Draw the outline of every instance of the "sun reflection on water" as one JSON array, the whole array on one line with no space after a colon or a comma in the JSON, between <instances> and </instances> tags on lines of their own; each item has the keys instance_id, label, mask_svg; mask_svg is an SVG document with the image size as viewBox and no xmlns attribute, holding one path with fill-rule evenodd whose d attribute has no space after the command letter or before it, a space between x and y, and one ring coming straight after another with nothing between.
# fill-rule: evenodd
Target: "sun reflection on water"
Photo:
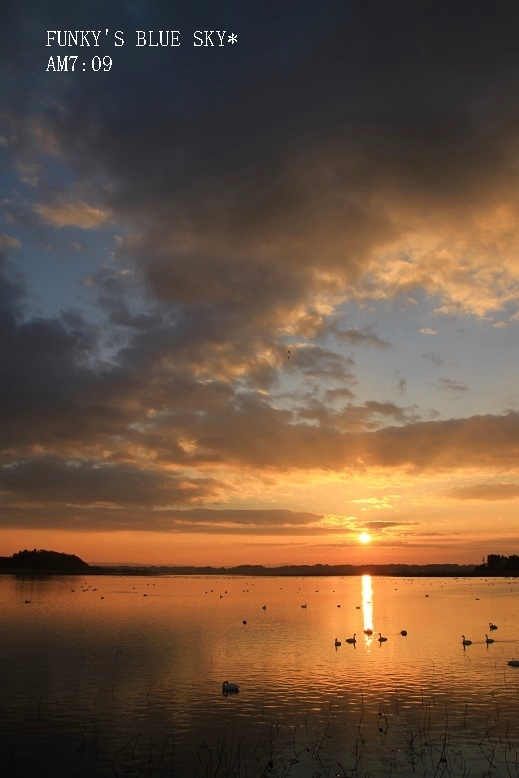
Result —
<instances>
[{"instance_id":1,"label":"sun reflection on water","mask_svg":"<svg viewBox=\"0 0 519 778\"><path fill-rule=\"evenodd\" d=\"M373 613L372 596L373 592L372 587L372 580L371 576L366 574L362 576L362 598L363 626L365 641L368 646L372 644L373 620Z\"/></svg>"}]
</instances>

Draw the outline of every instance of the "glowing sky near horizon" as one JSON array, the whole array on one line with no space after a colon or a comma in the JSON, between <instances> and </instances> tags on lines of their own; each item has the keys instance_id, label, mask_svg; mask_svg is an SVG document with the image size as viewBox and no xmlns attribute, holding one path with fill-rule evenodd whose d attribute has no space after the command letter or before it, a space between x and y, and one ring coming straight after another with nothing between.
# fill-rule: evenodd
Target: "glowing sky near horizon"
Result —
<instances>
[{"instance_id":1,"label":"glowing sky near horizon","mask_svg":"<svg viewBox=\"0 0 519 778\"><path fill-rule=\"evenodd\" d=\"M519 333L519 109L517 104L519 8L468 4L353 2L187 4L173 10L166 2L90 3L87 12L58 0L43 4L32 1L2 10L0 65L0 556L33 546L75 553L89 562L133 562L174 564L454 562L478 564L487 553L518 553L519 435L518 337ZM46 46L47 30L109 29L101 48L75 51ZM180 30L180 47L136 47L135 30ZM194 48L194 29L234 32L238 43ZM45 72L50 55L78 54L86 72ZM92 72L93 55L112 57L110 72ZM124 31L124 47L112 44L115 30Z\"/></svg>"}]
</instances>

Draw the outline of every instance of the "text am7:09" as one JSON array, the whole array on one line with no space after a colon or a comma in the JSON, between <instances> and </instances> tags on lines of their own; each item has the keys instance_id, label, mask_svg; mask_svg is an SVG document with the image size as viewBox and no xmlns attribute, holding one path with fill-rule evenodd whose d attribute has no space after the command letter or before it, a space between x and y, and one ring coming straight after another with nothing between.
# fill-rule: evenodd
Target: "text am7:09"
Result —
<instances>
[{"instance_id":1,"label":"text am7:09","mask_svg":"<svg viewBox=\"0 0 519 778\"><path fill-rule=\"evenodd\" d=\"M48 72L57 71L74 72L77 64L77 70L81 70L85 71L88 65L90 65L91 70L95 72L101 71L109 71L112 66L112 60L110 56L106 55L102 57L96 55L92 58L90 63L84 62L77 63L78 55L66 55L62 56L56 55L49 58L48 64L46 70Z\"/></svg>"}]
</instances>

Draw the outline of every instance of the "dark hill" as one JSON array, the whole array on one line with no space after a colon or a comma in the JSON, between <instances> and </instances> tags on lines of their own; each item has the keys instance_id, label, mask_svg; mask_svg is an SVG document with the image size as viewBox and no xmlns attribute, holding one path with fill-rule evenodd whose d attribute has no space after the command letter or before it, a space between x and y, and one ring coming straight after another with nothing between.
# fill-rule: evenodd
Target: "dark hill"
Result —
<instances>
[{"instance_id":1,"label":"dark hill","mask_svg":"<svg viewBox=\"0 0 519 778\"><path fill-rule=\"evenodd\" d=\"M12 557L0 557L0 570L8 571L47 572L73 573L86 572L90 566L76 555L44 550L35 550L30 551L26 549L13 554Z\"/></svg>"}]
</instances>

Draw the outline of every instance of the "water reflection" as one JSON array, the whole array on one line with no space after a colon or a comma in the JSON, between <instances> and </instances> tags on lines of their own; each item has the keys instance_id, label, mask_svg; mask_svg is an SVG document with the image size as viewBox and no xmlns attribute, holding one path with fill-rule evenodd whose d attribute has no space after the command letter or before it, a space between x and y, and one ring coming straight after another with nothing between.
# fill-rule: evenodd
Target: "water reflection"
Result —
<instances>
[{"instance_id":1,"label":"water reflection","mask_svg":"<svg viewBox=\"0 0 519 778\"><path fill-rule=\"evenodd\" d=\"M518 655L516 593L510 593L510 582L481 580L372 578L300 578L299 585L288 578L172 578L108 577L22 581L0 576L0 698L1 702L0 765L14 778L30 778L42 774L98 778L145 774L153 778L172 774L195 778L216 775L215 754L236 776L287 775L280 757L271 770L273 753L290 759L290 778L335 774L338 763L345 766L340 774L386 777L412 774L432 775L436 764L444 776L481 775L519 776L519 700L516 668L507 664ZM222 694L225 677L240 686L239 694ZM463 631L474 640L465 653L459 641ZM357 632L356 651L344 648L345 639ZM377 640L380 628L389 640L380 651ZM374 600L378 606L375 639L365 633L374 631ZM490 618L500 630L489 632ZM400 637L407 623L410 637ZM334 634L343 647L335 651Z\"/></svg>"},{"instance_id":2,"label":"water reflection","mask_svg":"<svg viewBox=\"0 0 519 778\"><path fill-rule=\"evenodd\" d=\"M365 641L368 646L372 644L373 622L373 612L372 597L373 593L371 576L366 574L362 576L362 606Z\"/></svg>"}]
</instances>

